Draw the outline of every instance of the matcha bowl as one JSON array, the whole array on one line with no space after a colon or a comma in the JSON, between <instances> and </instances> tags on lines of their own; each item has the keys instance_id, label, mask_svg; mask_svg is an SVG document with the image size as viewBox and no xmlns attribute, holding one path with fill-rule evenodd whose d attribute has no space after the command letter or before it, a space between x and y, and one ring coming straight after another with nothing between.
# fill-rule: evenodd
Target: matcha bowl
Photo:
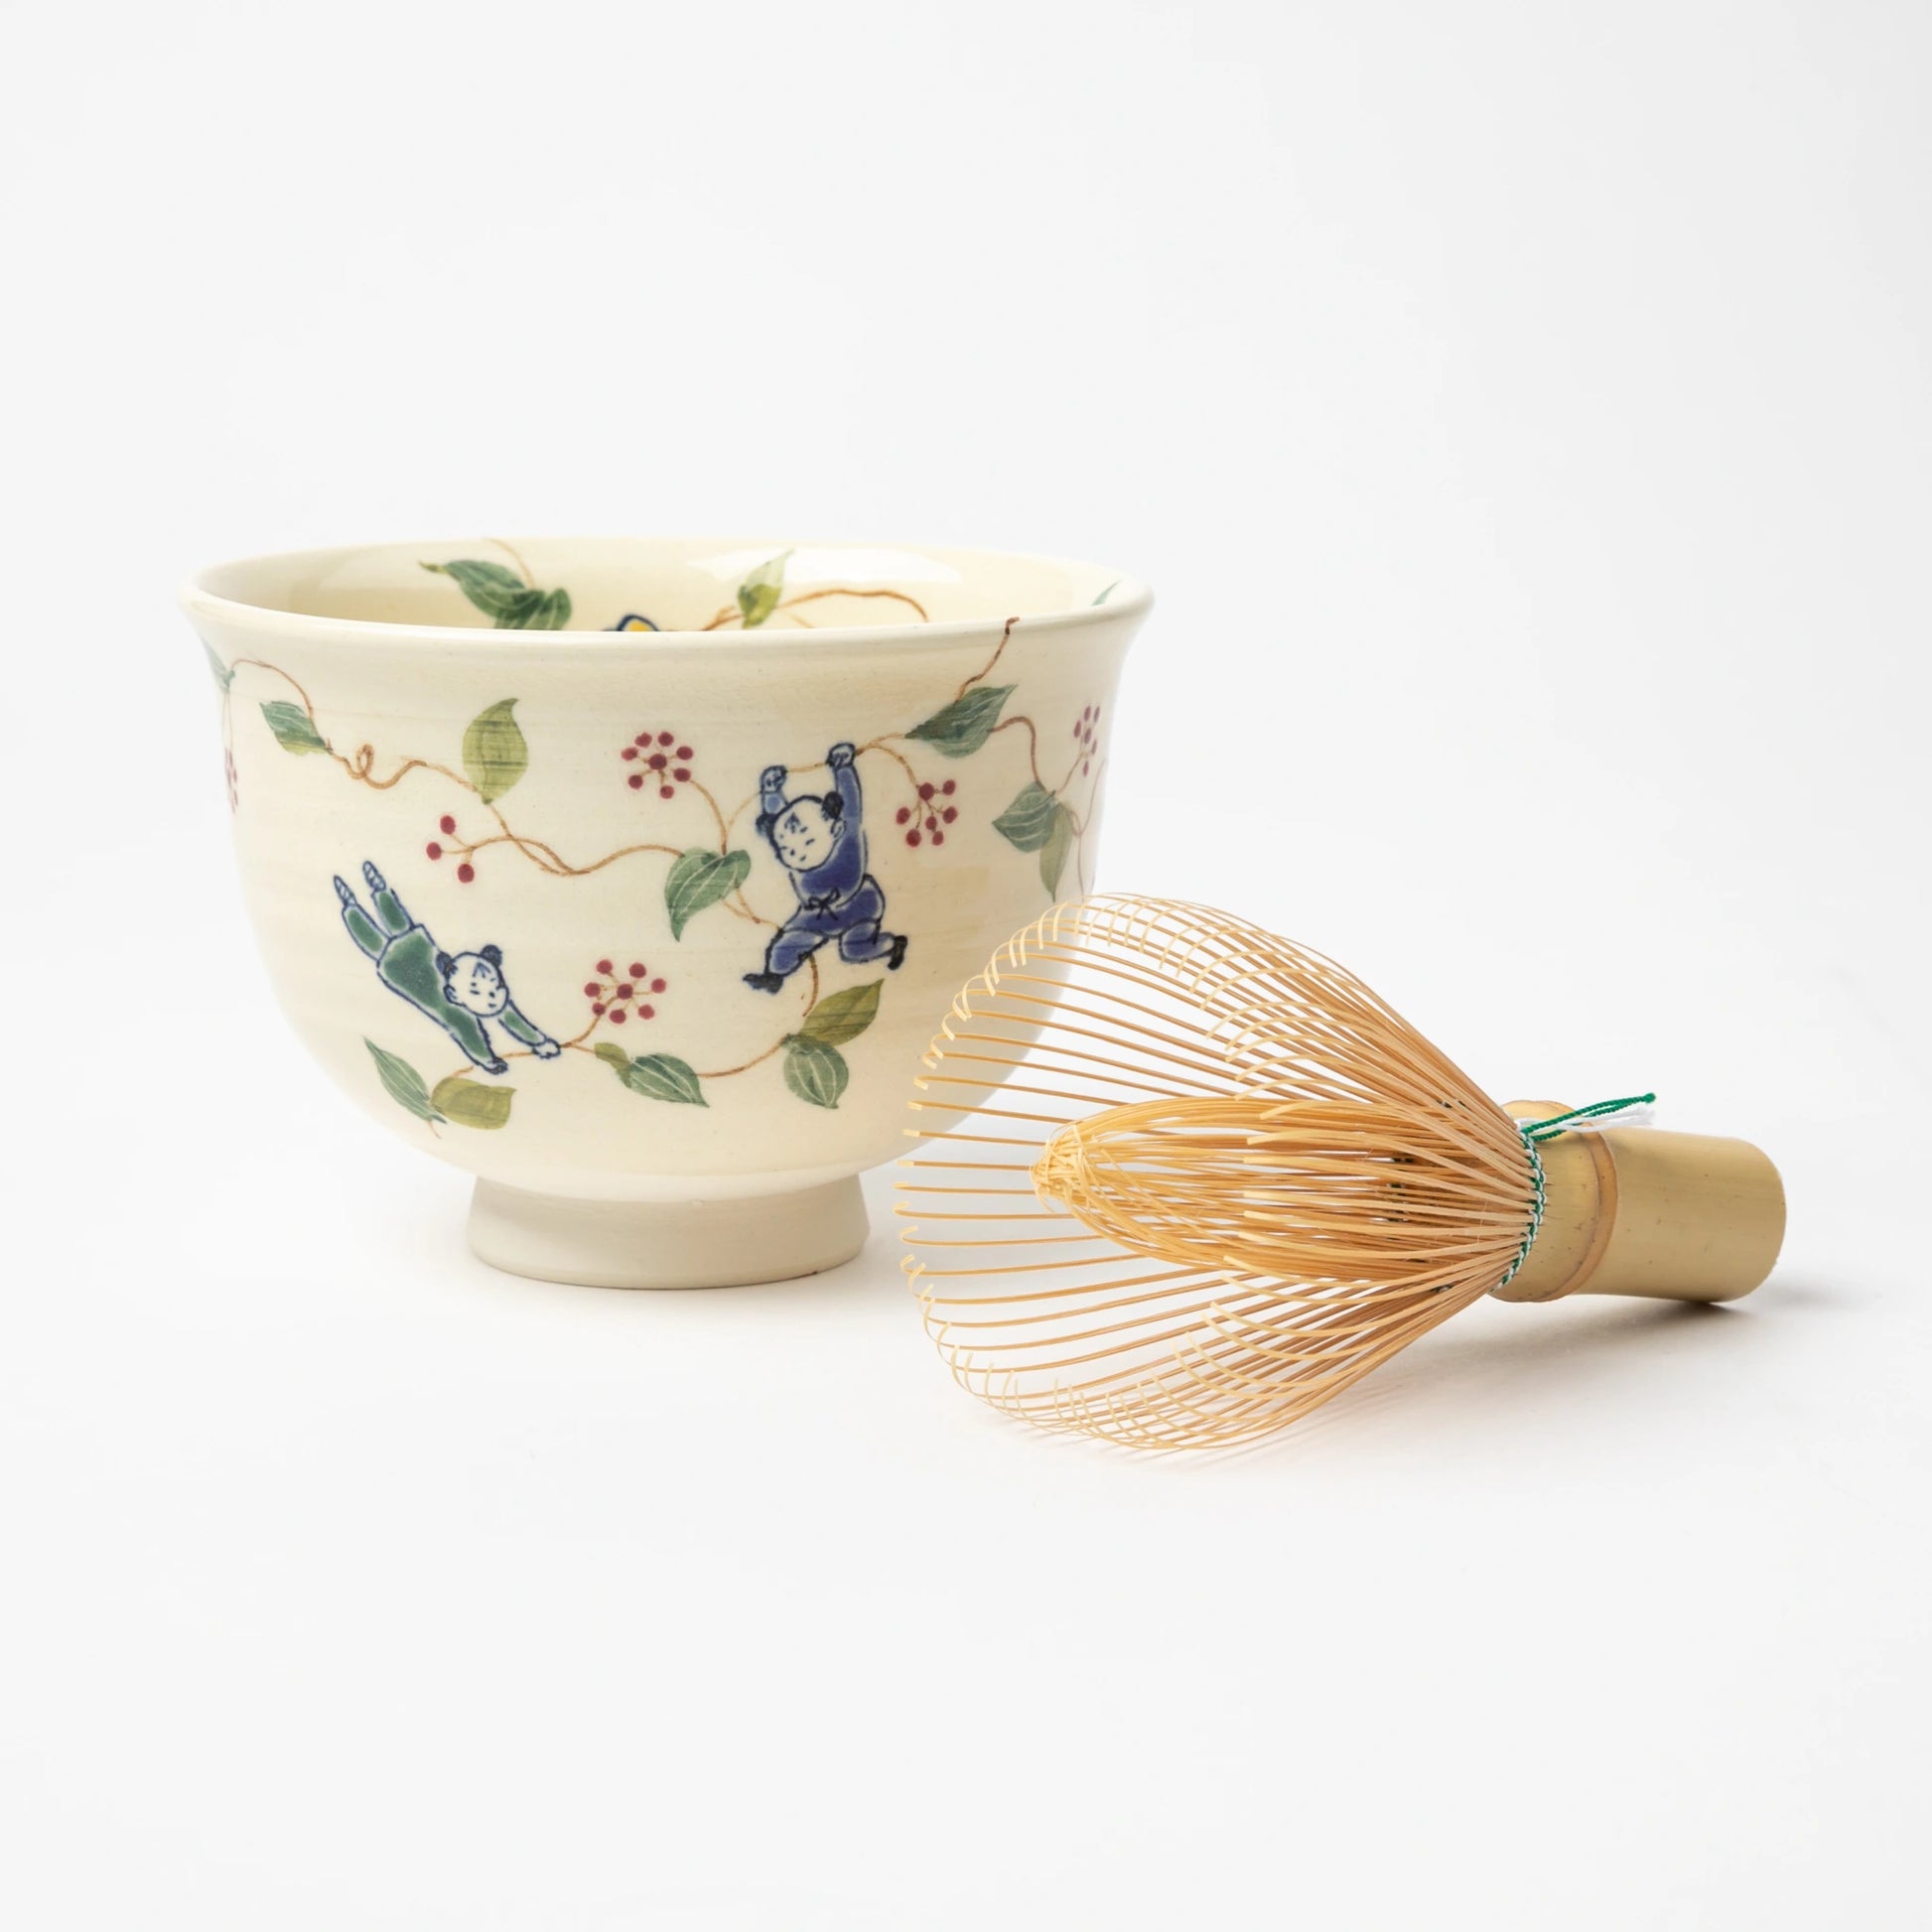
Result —
<instances>
[{"instance_id":1,"label":"matcha bowl","mask_svg":"<svg viewBox=\"0 0 1932 1932\"><path fill-rule=\"evenodd\" d=\"M614 1286L711 1287L807 1275L850 1258L868 1234L857 1174L901 1151L910 1074L959 986L1045 904L1091 888L1116 678L1151 599L1142 584L1088 565L1001 553L779 541L604 539L391 545L261 557L205 570L183 596L215 683L245 899L284 1010L322 1066L368 1111L424 1150L477 1174L470 1241L486 1262L536 1278Z\"/></svg>"}]
</instances>

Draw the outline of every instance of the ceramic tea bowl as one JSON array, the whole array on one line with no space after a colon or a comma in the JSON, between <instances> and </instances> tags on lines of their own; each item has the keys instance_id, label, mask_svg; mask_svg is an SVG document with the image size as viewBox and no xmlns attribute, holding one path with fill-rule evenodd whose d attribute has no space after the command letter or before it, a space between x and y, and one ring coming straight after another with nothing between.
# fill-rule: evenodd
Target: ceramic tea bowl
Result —
<instances>
[{"instance_id":1,"label":"ceramic tea bowl","mask_svg":"<svg viewBox=\"0 0 1932 1932\"><path fill-rule=\"evenodd\" d=\"M273 555L207 570L183 598L215 676L244 894L280 999L309 1049L357 1102L415 1145L478 1175L469 1232L482 1258L522 1275L614 1286L706 1286L788 1278L847 1260L867 1238L857 1173L901 1152L909 1076L957 987L1043 905L1091 886L1115 683L1150 597L1142 585L1089 565L995 553L756 541L473 541Z\"/></svg>"}]
</instances>

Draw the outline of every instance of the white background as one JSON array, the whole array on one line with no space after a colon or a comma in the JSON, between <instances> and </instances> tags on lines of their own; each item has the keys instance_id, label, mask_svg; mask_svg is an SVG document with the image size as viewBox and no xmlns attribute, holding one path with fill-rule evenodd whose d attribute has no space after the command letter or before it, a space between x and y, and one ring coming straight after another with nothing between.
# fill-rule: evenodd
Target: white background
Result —
<instances>
[{"instance_id":1,"label":"white background","mask_svg":"<svg viewBox=\"0 0 1932 1932\"><path fill-rule=\"evenodd\" d=\"M1922 1228L1932 176L1926 12L1909 4L1325 5L246 5L0 6L0 480L6 507L9 1256L0 1397L0 1914L21 1927L462 1928L1896 1927L1924 1924L1931 1336ZM1293 1434L1237 1458L1140 1460L1004 1424L945 1380L883 1234L859 1263L807 1284L706 1297L604 1295L495 1276L462 1248L466 1182L377 1133L308 1065L272 1009L232 882L212 696L172 588L202 561L301 543L517 532L748 530L974 543L1088 556L1149 577L1161 594L1119 706L1104 883L1222 901L1348 960L1498 1095L1662 1092L1665 1124L1757 1138L1786 1170L1791 1236L1774 1281L1734 1311L1482 1305Z\"/></svg>"}]
</instances>

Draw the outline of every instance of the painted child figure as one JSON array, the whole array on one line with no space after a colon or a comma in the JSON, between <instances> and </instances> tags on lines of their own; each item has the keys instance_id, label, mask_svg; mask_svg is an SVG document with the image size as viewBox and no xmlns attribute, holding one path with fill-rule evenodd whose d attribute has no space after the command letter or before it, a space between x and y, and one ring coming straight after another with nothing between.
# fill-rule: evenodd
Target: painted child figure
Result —
<instances>
[{"instance_id":1,"label":"painted child figure","mask_svg":"<svg viewBox=\"0 0 1932 1932\"><path fill-rule=\"evenodd\" d=\"M841 743L826 755L836 789L823 795L786 796L787 767L767 766L760 778L760 814L756 824L787 872L798 900L797 908L768 945L762 969L745 975L747 985L773 994L819 948L836 937L841 958L852 964L885 959L889 970L898 969L906 953L907 938L882 930L887 905L882 889L870 874L855 747Z\"/></svg>"},{"instance_id":2,"label":"painted child figure","mask_svg":"<svg viewBox=\"0 0 1932 1932\"><path fill-rule=\"evenodd\" d=\"M502 953L495 944L455 956L439 950L424 925L414 922L372 863L362 866L375 917L371 919L342 877L334 879L345 925L360 949L375 962L378 976L386 986L444 1029L473 1062L492 1074L506 1071L506 1063L491 1043L485 1022L491 1020L540 1058L556 1058L560 1044L524 1017L511 1000L501 969Z\"/></svg>"}]
</instances>

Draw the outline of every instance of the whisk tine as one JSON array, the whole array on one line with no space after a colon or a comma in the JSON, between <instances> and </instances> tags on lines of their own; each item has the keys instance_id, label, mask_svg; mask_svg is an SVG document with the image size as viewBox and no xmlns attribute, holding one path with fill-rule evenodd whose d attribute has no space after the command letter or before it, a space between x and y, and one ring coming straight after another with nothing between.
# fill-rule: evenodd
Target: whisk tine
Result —
<instances>
[{"instance_id":1,"label":"whisk tine","mask_svg":"<svg viewBox=\"0 0 1932 1932\"><path fill-rule=\"evenodd\" d=\"M1007 943L958 997L923 1060L902 1179L905 1269L925 1325L955 1381L1002 1411L1038 1426L1156 1451L1245 1444L1294 1423L1486 1293L1539 1302L1580 1289L1718 1301L1748 1292L1769 1273L1783 1232L1783 1191L1771 1163L1744 1142L1647 1133L1618 1170L1614 1131L1554 1142L1579 1124L1613 1127L1632 1101L1522 1106L1523 1128L1389 1006L1336 963L1236 917L1174 901L1116 897L1056 905ZM1545 1216L1569 1205L1553 1243Z\"/></svg>"},{"instance_id":2,"label":"whisk tine","mask_svg":"<svg viewBox=\"0 0 1932 1932\"><path fill-rule=\"evenodd\" d=\"M1235 917L1174 902L1124 897L1059 904L1006 944L959 996L924 1059L912 1135L929 1150L906 1165L951 1170L943 1184L906 1177L906 1272L953 1377L997 1407L1036 1424L1152 1449L1198 1448L1252 1440L1305 1414L1496 1285L1523 1245L1533 1174L1514 1123L1451 1062L1341 966ZM997 1185L978 1185L977 1150L1025 1148L1032 1160L1001 1159ZM919 1199L943 1191L944 1211L920 1213Z\"/></svg>"}]
</instances>

